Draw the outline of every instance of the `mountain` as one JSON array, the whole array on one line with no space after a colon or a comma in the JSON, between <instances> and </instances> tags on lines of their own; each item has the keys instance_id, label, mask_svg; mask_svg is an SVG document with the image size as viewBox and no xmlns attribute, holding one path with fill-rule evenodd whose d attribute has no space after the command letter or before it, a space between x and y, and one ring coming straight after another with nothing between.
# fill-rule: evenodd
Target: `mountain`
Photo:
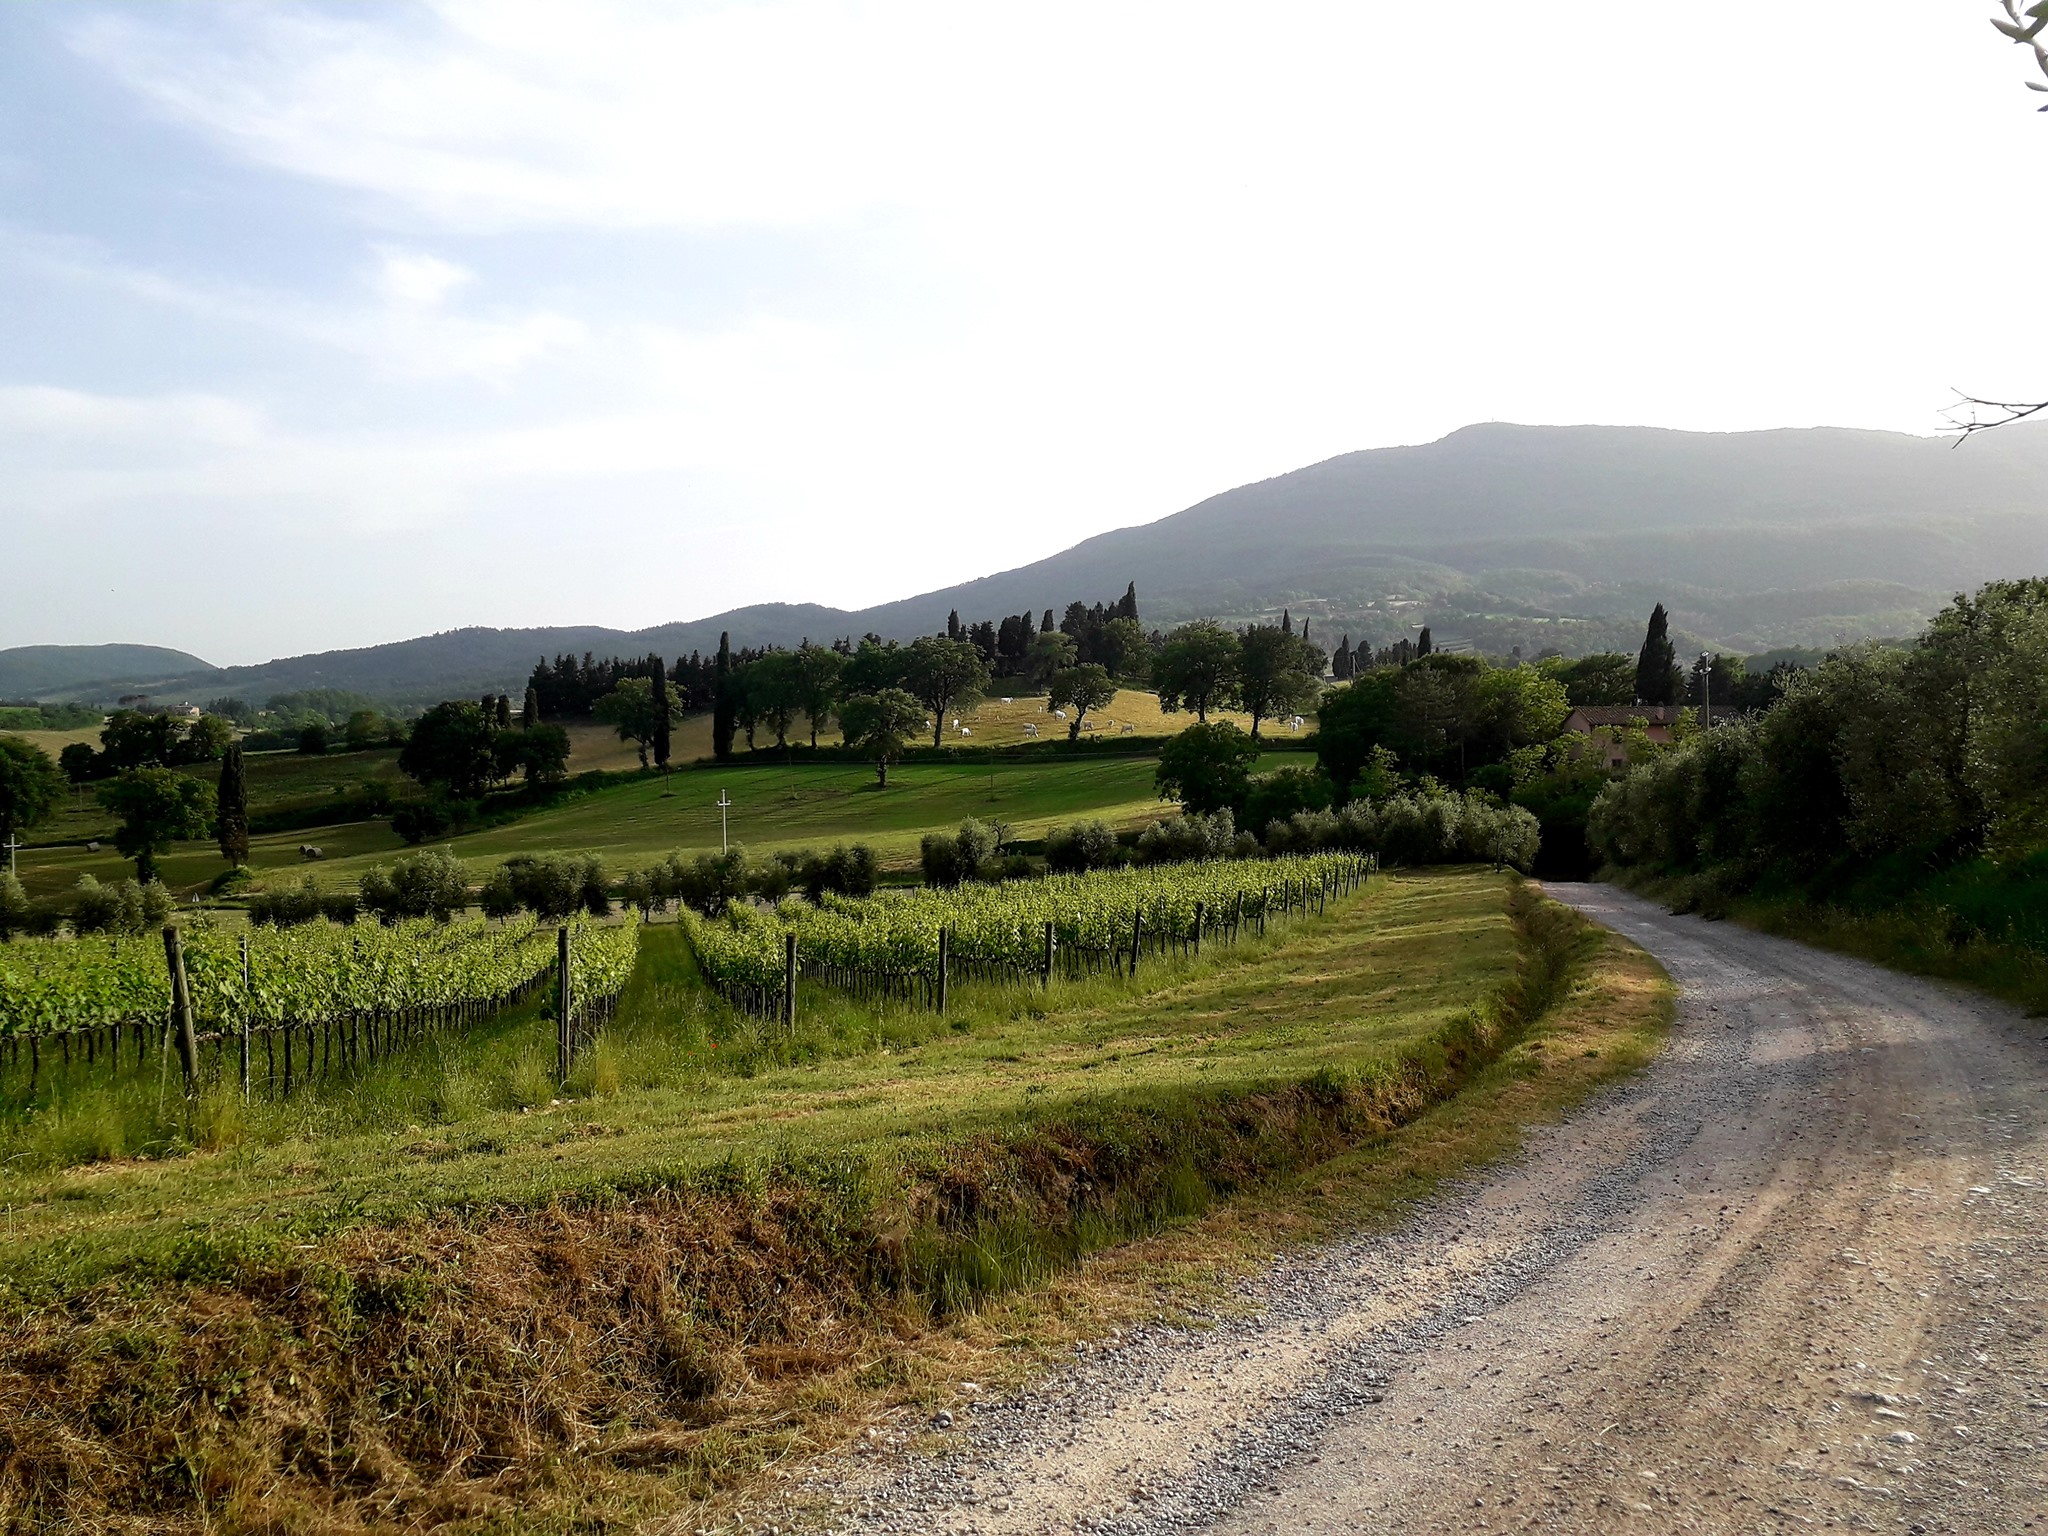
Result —
<instances>
[{"instance_id":1,"label":"mountain","mask_svg":"<svg viewBox=\"0 0 2048 1536\"><path fill-rule=\"evenodd\" d=\"M101 679L128 677L143 678L189 678L216 670L203 660L185 652L147 645L104 644L96 645L34 645L0 650L0 699L23 700L50 695Z\"/></svg>"},{"instance_id":2,"label":"mountain","mask_svg":"<svg viewBox=\"0 0 2048 1536\"><path fill-rule=\"evenodd\" d=\"M1467 427L1429 444L1355 452L1222 493L1156 522L1110 531L1029 565L861 611L773 603L633 632L594 628L461 630L390 644L177 676L148 673L160 697L228 692L254 699L305 687L345 688L399 704L519 688L536 658L564 651L630 655L712 650L722 629L742 646L875 633L901 638L942 630L949 610L969 620L1115 598L1135 579L1145 622L1156 627L1203 615L1237 623L1291 608L1328 645L1342 632L1381 645L1428 622L1439 641L1505 651L1634 649L1650 606L1666 602L1680 645L1750 652L1908 633L1953 593L1994 577L2048 572L2048 426L2022 425L1980 435L1959 447L1950 439L1830 427L1719 434L1630 427L1537 427L1498 423ZM30 691L100 698L144 678L143 669L116 669Z\"/></svg>"}]
</instances>

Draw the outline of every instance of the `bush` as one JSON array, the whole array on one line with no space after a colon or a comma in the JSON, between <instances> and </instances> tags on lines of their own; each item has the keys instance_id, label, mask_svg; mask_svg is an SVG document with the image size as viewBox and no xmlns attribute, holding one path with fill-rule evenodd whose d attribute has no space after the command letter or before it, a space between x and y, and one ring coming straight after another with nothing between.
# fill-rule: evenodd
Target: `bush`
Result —
<instances>
[{"instance_id":1,"label":"bush","mask_svg":"<svg viewBox=\"0 0 2048 1536\"><path fill-rule=\"evenodd\" d=\"M406 918L430 916L445 922L469 903L468 879L460 862L447 848L402 855L391 867L371 869L361 880L360 905L387 924Z\"/></svg>"},{"instance_id":2,"label":"bush","mask_svg":"<svg viewBox=\"0 0 2048 1536\"><path fill-rule=\"evenodd\" d=\"M1110 867L1119 862L1120 852L1115 833L1100 819L1051 830L1045 840L1045 855L1048 868L1056 873L1078 873Z\"/></svg>"},{"instance_id":3,"label":"bush","mask_svg":"<svg viewBox=\"0 0 2048 1536\"><path fill-rule=\"evenodd\" d=\"M10 938L16 933L29 931L33 927L34 910L26 891L17 878L10 874L0 874L0 942Z\"/></svg>"},{"instance_id":4,"label":"bush","mask_svg":"<svg viewBox=\"0 0 2048 1536\"><path fill-rule=\"evenodd\" d=\"M523 908L546 920L560 921L583 911L599 917L611 912L611 894L602 859L594 855L580 857L549 855L538 857L520 856L507 860L485 885L482 902L487 915L504 916Z\"/></svg>"},{"instance_id":5,"label":"bush","mask_svg":"<svg viewBox=\"0 0 2048 1536\"><path fill-rule=\"evenodd\" d=\"M296 735L296 751L302 755L325 755L329 748L329 739L327 727L319 722L306 725Z\"/></svg>"},{"instance_id":6,"label":"bush","mask_svg":"<svg viewBox=\"0 0 2048 1536\"><path fill-rule=\"evenodd\" d=\"M798 878L808 899L815 903L827 892L853 897L864 897L872 894L879 881L879 859L870 847L861 844L849 845L842 844L834 847L829 854L806 852L801 859Z\"/></svg>"},{"instance_id":7,"label":"bush","mask_svg":"<svg viewBox=\"0 0 2048 1536\"><path fill-rule=\"evenodd\" d=\"M747 893L751 863L744 847L736 845L720 853L699 855L692 863L685 866L677 855L671 855L667 865L675 894L694 909L711 918L722 917L733 902Z\"/></svg>"},{"instance_id":8,"label":"bush","mask_svg":"<svg viewBox=\"0 0 2048 1536\"><path fill-rule=\"evenodd\" d=\"M75 889L70 916L74 931L80 934L97 933L140 933L165 924L176 905L167 889L155 880L144 886L131 879L111 887L102 885L95 877L83 875Z\"/></svg>"},{"instance_id":9,"label":"bush","mask_svg":"<svg viewBox=\"0 0 2048 1536\"><path fill-rule=\"evenodd\" d=\"M927 833L920 844L921 863L926 884L941 887L957 886L967 880L982 877L1001 878L996 861L1001 848L997 830L976 819L963 820L955 833Z\"/></svg>"},{"instance_id":10,"label":"bush","mask_svg":"<svg viewBox=\"0 0 2048 1536\"><path fill-rule=\"evenodd\" d=\"M250 899L248 908L249 918L253 924L289 928L313 922L323 915L325 898L314 878L308 874L297 886L285 886L256 893ZM348 899L352 915L356 899L351 895Z\"/></svg>"},{"instance_id":11,"label":"bush","mask_svg":"<svg viewBox=\"0 0 2048 1536\"><path fill-rule=\"evenodd\" d=\"M1269 853L1303 853L1335 848L1377 852L1385 863L1415 866L1463 862L1485 862L1529 871L1537 855L1541 830L1535 816L1521 807L1500 805L1488 796L1414 792L1368 801L1354 801L1341 812L1322 810L1301 811L1268 825L1265 841Z\"/></svg>"},{"instance_id":12,"label":"bush","mask_svg":"<svg viewBox=\"0 0 2048 1536\"><path fill-rule=\"evenodd\" d=\"M1144 863L1181 862L1231 857L1236 847L1238 836L1232 811L1226 807L1208 816L1190 813L1172 821L1155 821L1142 832L1136 844L1137 859ZM1257 842L1252 840L1253 851L1257 851Z\"/></svg>"}]
</instances>

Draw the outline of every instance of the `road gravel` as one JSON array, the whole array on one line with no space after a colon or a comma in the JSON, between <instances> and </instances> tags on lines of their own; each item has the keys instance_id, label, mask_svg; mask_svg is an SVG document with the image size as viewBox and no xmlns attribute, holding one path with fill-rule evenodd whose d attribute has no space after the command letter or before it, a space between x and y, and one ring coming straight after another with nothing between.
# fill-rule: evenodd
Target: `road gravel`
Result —
<instances>
[{"instance_id":1,"label":"road gravel","mask_svg":"<svg viewBox=\"0 0 2048 1536\"><path fill-rule=\"evenodd\" d=\"M1648 949L1682 987L1672 1044L1647 1071L1531 1136L1522 1157L1444 1191L1401 1227L1278 1260L1247 1287L1248 1310L1199 1329L1149 1327L1079 1353L1073 1366L1018 1397L978 1404L935 1455L901 1453L916 1424L878 1433L868 1453L817 1468L757 1530L822 1505L834 1530L998 1535L1513 1531L2048 1533L2048 1042L2042 1022L1978 995L1726 924L1676 916L1608 886L1551 885L1548 892Z\"/></svg>"}]
</instances>

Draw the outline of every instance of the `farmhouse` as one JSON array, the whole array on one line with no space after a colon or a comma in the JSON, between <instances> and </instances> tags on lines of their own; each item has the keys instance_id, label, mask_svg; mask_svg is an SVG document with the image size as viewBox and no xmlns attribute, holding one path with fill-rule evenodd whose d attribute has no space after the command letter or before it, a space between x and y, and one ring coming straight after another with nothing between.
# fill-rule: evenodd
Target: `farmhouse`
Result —
<instances>
[{"instance_id":1,"label":"farmhouse","mask_svg":"<svg viewBox=\"0 0 2048 1536\"><path fill-rule=\"evenodd\" d=\"M1574 708L1564 722L1563 731L1584 735L1603 756L1606 767L1617 768L1626 763L1627 755L1623 734L1632 724L1641 724L1652 743L1667 744L1672 740L1672 732L1682 706L1662 705L1629 705L1625 706L1579 706Z\"/></svg>"}]
</instances>

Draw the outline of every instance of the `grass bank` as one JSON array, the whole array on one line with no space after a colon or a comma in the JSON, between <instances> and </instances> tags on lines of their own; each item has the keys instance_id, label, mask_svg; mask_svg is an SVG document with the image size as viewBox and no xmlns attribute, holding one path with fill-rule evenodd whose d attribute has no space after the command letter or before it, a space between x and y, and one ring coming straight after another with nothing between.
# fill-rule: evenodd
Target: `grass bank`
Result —
<instances>
[{"instance_id":1,"label":"grass bank","mask_svg":"<svg viewBox=\"0 0 2048 1536\"><path fill-rule=\"evenodd\" d=\"M1651 1050L1668 994L1644 958L1527 891L1474 872L1398 878L1254 951L1158 971L1144 989L987 996L955 1019L896 1019L813 1003L814 1034L781 1042L702 1004L682 951L652 946L630 1013L677 1022L635 1082L629 1029L609 1092L528 1114L477 1111L403 1133L339 1132L154 1165L24 1179L10 1203L9 1303L0 1334L0 1507L26 1528L279 1530L442 1525L479 1531L592 1529L699 1499L730 1500L764 1462L841 1437L868 1414L938 1395L966 1369L987 1380L1026 1370L1063 1340L1204 1284L1279 1238L1382 1214L1438 1177L1511 1145L1519 1120L1551 1113Z\"/></svg>"}]
</instances>

